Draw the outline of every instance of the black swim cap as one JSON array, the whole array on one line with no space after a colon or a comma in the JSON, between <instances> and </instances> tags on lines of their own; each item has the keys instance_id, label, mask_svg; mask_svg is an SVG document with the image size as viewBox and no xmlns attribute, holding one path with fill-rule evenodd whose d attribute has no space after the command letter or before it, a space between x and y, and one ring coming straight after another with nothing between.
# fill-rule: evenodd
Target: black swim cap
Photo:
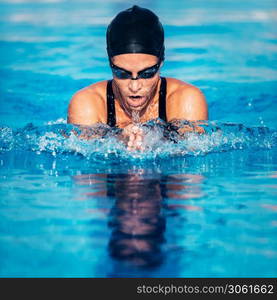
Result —
<instances>
[{"instance_id":1,"label":"black swim cap","mask_svg":"<svg viewBox=\"0 0 277 300\"><path fill-rule=\"evenodd\" d=\"M164 31L159 19L152 11L135 5L135 6L119 13L112 21L108 27L106 35L108 56L110 58L116 55L131 53L141 53L154 55L158 57L162 60L164 60Z\"/></svg>"}]
</instances>

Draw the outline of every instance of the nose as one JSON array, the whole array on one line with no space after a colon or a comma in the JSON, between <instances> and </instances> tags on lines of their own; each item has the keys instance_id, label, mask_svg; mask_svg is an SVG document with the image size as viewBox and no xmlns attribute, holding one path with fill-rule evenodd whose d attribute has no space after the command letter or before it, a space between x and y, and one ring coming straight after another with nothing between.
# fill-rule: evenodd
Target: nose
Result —
<instances>
[{"instance_id":1,"label":"nose","mask_svg":"<svg viewBox=\"0 0 277 300\"><path fill-rule=\"evenodd\" d=\"M142 87L142 83L140 79L136 79L138 80L129 80L129 86L128 84L129 90L133 93L137 93Z\"/></svg>"}]
</instances>

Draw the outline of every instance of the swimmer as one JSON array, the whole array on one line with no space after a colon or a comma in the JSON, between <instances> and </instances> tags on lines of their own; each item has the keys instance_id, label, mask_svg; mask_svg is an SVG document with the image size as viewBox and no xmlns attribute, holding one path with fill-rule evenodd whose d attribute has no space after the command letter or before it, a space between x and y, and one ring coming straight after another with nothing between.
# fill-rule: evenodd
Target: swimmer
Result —
<instances>
[{"instance_id":1,"label":"swimmer","mask_svg":"<svg viewBox=\"0 0 277 300\"><path fill-rule=\"evenodd\" d=\"M114 79L95 83L76 92L71 99L68 109L68 123L84 126L90 126L97 123L107 124L112 127L122 128L124 139L129 150L142 150L143 131L138 124L159 118L167 122L179 120L196 121L208 119L208 110L205 96L197 87L177 79L160 76L160 70L164 61L164 31L159 19L152 11L135 5L131 8L121 12L112 20L107 29L106 35L107 51L110 66Z\"/></svg>"}]
</instances>

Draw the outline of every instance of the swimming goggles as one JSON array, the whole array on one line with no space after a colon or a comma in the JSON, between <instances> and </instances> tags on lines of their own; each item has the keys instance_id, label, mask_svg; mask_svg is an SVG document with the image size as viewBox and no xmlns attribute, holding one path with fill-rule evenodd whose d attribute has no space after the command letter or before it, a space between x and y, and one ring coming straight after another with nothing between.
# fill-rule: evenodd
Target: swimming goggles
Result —
<instances>
[{"instance_id":1,"label":"swimming goggles","mask_svg":"<svg viewBox=\"0 0 277 300\"><path fill-rule=\"evenodd\" d=\"M161 62L160 62L155 65L148 68L142 70L138 72L137 77L133 78L132 76L132 72L126 70L115 65L111 63L110 64L113 74L119 79L129 79L133 80L144 79L148 79L154 77L155 73L156 74L160 67Z\"/></svg>"}]
</instances>

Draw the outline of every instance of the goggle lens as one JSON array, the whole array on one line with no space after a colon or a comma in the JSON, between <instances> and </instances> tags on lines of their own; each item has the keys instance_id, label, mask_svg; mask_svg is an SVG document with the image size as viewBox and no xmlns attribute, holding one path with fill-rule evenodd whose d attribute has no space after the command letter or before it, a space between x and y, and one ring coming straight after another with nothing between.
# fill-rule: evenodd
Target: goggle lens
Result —
<instances>
[{"instance_id":1,"label":"goggle lens","mask_svg":"<svg viewBox=\"0 0 277 300\"><path fill-rule=\"evenodd\" d=\"M120 79L130 79L134 80L141 79L148 79L154 77L158 70L159 70L160 64L161 63L159 63L155 65L139 72L138 73L137 77L135 78L132 77L132 73L117 66L113 64L111 64L112 71L115 76Z\"/></svg>"}]
</instances>

